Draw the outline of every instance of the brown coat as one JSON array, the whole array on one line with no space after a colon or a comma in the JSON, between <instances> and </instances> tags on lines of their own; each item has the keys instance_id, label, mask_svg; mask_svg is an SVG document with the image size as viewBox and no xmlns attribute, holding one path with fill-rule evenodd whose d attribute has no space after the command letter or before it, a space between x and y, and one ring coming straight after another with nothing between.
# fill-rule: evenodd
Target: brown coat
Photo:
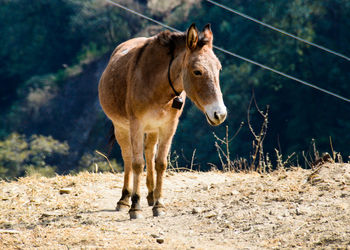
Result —
<instances>
[{"instance_id":1,"label":"brown coat","mask_svg":"<svg viewBox=\"0 0 350 250\"><path fill-rule=\"evenodd\" d=\"M212 50L213 37L209 24L199 33L193 23L186 33L173 33L166 31L149 38L134 38L119 45L114 51L100 81L99 88L99 97L101 105L105 113L112 121L115 128L115 135L122 151L125 172L122 196L117 205L117 211L129 206L129 199L132 194L132 205L129 211L131 219L140 217L140 175L144 166L143 152L145 153L147 169L147 185L149 192L147 197L149 205L154 205L153 210L154 215L158 216L164 212L164 207L161 200L162 192L162 177L166 168L169 150L183 107L179 110L171 107L175 95L168 80L168 69L170 68L170 78L176 91L180 93L183 100L188 96L206 116L208 121L211 125L218 125L226 119L226 108L223 103L219 82L219 72L221 65ZM157 173L156 184L154 186L154 169ZM134 181L131 189L131 178L132 174Z\"/></svg>"}]
</instances>

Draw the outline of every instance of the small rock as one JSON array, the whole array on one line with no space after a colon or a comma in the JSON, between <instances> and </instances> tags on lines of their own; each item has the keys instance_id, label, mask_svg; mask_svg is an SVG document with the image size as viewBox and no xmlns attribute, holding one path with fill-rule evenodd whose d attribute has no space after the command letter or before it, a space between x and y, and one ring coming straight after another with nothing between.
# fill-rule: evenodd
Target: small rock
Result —
<instances>
[{"instance_id":1,"label":"small rock","mask_svg":"<svg viewBox=\"0 0 350 250\"><path fill-rule=\"evenodd\" d=\"M13 226L13 224L8 222L6 222L1 225L1 226L6 229L11 229Z\"/></svg>"},{"instance_id":2,"label":"small rock","mask_svg":"<svg viewBox=\"0 0 350 250\"><path fill-rule=\"evenodd\" d=\"M49 217L53 217L62 216L62 214L58 212L44 212L43 214L42 212L41 218Z\"/></svg>"},{"instance_id":3,"label":"small rock","mask_svg":"<svg viewBox=\"0 0 350 250\"><path fill-rule=\"evenodd\" d=\"M305 213L306 212L299 210L301 209L296 208L295 213L295 214L299 216L300 215L304 215Z\"/></svg>"},{"instance_id":4,"label":"small rock","mask_svg":"<svg viewBox=\"0 0 350 250\"><path fill-rule=\"evenodd\" d=\"M222 223L222 227L226 228L227 229L231 229L232 227L230 223L226 222L223 224Z\"/></svg>"},{"instance_id":5,"label":"small rock","mask_svg":"<svg viewBox=\"0 0 350 250\"><path fill-rule=\"evenodd\" d=\"M202 213L203 209L202 211L202 208L193 208L192 210L192 214L195 214Z\"/></svg>"},{"instance_id":6,"label":"small rock","mask_svg":"<svg viewBox=\"0 0 350 250\"><path fill-rule=\"evenodd\" d=\"M62 194L67 194L71 193L72 189L73 188L63 188L59 190L59 193Z\"/></svg>"},{"instance_id":7,"label":"small rock","mask_svg":"<svg viewBox=\"0 0 350 250\"><path fill-rule=\"evenodd\" d=\"M209 213L204 217L208 218L212 218L217 216L218 215L214 212L211 212Z\"/></svg>"},{"instance_id":8,"label":"small rock","mask_svg":"<svg viewBox=\"0 0 350 250\"><path fill-rule=\"evenodd\" d=\"M346 197L350 195L346 193L342 193L340 196L341 198L345 198Z\"/></svg>"},{"instance_id":9,"label":"small rock","mask_svg":"<svg viewBox=\"0 0 350 250\"><path fill-rule=\"evenodd\" d=\"M16 230L10 229L0 229L0 235L1 233L8 234L20 234L21 232Z\"/></svg>"},{"instance_id":10,"label":"small rock","mask_svg":"<svg viewBox=\"0 0 350 250\"><path fill-rule=\"evenodd\" d=\"M251 228L252 227L248 226L242 229L244 231L242 232L246 232L250 230Z\"/></svg>"},{"instance_id":11,"label":"small rock","mask_svg":"<svg viewBox=\"0 0 350 250\"><path fill-rule=\"evenodd\" d=\"M233 190L233 192L232 190L230 194L233 196L235 196L240 194L237 190Z\"/></svg>"},{"instance_id":12,"label":"small rock","mask_svg":"<svg viewBox=\"0 0 350 250\"><path fill-rule=\"evenodd\" d=\"M164 239L162 238L158 238L157 237L156 242L160 244L164 243Z\"/></svg>"},{"instance_id":13,"label":"small rock","mask_svg":"<svg viewBox=\"0 0 350 250\"><path fill-rule=\"evenodd\" d=\"M159 236L155 234L151 234L151 237L155 238L159 238Z\"/></svg>"}]
</instances>

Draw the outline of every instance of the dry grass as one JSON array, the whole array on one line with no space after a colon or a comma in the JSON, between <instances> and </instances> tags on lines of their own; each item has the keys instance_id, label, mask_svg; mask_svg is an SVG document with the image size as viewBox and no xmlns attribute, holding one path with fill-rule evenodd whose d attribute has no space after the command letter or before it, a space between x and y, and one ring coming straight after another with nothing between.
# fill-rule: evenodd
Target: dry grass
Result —
<instances>
[{"instance_id":1,"label":"dry grass","mask_svg":"<svg viewBox=\"0 0 350 250\"><path fill-rule=\"evenodd\" d=\"M178 173L168 172L165 181L165 200L168 205L167 216L153 219L151 210L145 203L146 188L142 189L142 203L145 219L130 221L127 213L116 213L114 207L122 189L122 174L100 174L82 173L77 176L57 176L53 178L33 177L22 178L13 182L0 182L0 249L22 249L41 248L59 249L74 248L161 249L187 249L192 248L201 249L254 248L292 248L296 247L309 248L337 247L350 248L350 164L326 164L310 179L311 171L298 168L289 171L279 170L269 174L221 172L210 172L206 173L194 172ZM59 194L62 188L68 188L68 194ZM159 238L164 239L164 244L156 243Z\"/></svg>"}]
</instances>

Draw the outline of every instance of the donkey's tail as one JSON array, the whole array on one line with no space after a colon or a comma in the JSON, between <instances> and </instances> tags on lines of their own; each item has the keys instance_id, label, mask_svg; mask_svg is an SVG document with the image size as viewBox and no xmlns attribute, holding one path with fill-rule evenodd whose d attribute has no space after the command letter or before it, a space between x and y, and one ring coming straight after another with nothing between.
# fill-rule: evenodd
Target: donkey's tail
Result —
<instances>
[{"instance_id":1,"label":"donkey's tail","mask_svg":"<svg viewBox=\"0 0 350 250\"><path fill-rule=\"evenodd\" d=\"M116 141L114 131L114 126L112 122L111 123L111 127L110 125L109 133L108 138L109 136L108 143L108 156L109 156L111 152Z\"/></svg>"}]
</instances>

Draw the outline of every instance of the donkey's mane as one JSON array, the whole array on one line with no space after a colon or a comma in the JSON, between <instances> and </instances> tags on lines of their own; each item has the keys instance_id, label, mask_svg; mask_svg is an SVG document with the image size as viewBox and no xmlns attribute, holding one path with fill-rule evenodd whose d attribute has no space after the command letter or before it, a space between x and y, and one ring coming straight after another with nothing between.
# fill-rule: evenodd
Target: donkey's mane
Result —
<instances>
[{"instance_id":1,"label":"donkey's mane","mask_svg":"<svg viewBox=\"0 0 350 250\"><path fill-rule=\"evenodd\" d=\"M172 52L176 49L175 48L180 46L182 47L185 46L186 36L187 35L183 32L171 32L167 30L160 32L157 36L157 42L161 45L169 48L169 52L173 53Z\"/></svg>"},{"instance_id":2,"label":"donkey's mane","mask_svg":"<svg viewBox=\"0 0 350 250\"><path fill-rule=\"evenodd\" d=\"M175 49L177 47L181 46L185 46L186 40L186 33L184 32L171 32L167 30L160 32L157 36L157 42L158 42L163 46L168 47L170 52L172 53ZM210 40L205 37L204 36L202 32L200 32L198 41L197 46L200 48L204 46L205 45L209 44Z\"/></svg>"}]
</instances>

